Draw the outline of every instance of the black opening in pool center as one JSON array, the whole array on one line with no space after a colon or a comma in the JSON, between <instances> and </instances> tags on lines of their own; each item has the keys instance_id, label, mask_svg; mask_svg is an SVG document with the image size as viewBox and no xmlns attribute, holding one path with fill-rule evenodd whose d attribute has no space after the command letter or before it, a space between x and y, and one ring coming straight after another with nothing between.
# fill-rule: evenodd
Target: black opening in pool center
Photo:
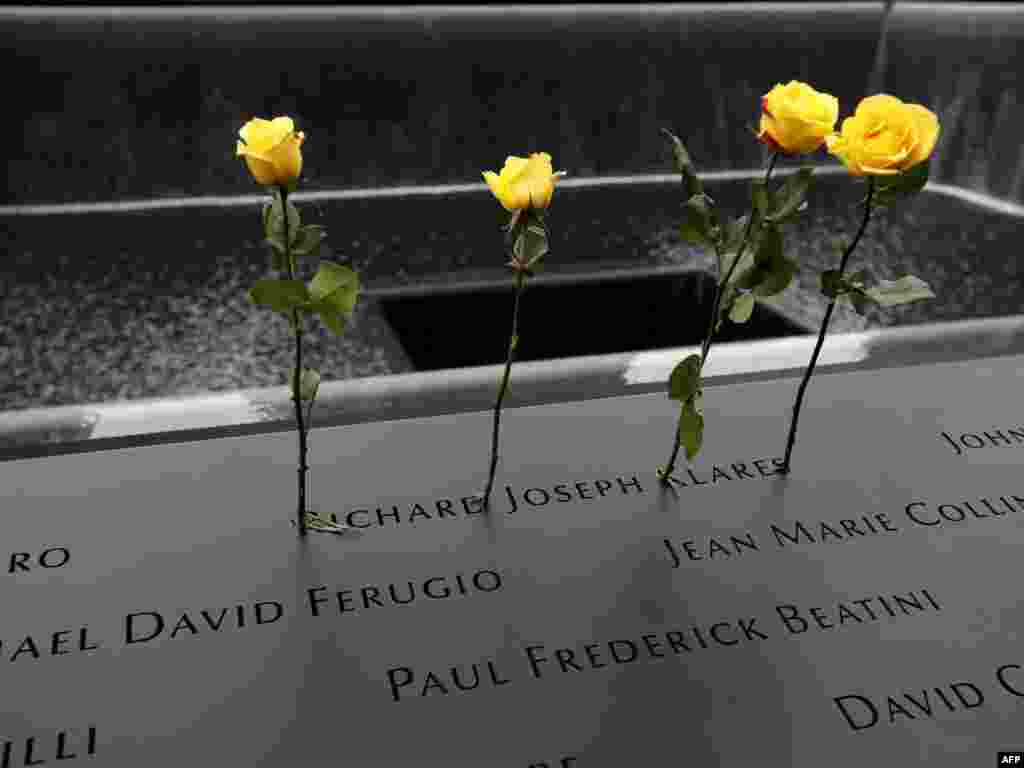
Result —
<instances>
[{"instance_id":1,"label":"black opening in pool center","mask_svg":"<svg viewBox=\"0 0 1024 768\"><path fill-rule=\"evenodd\" d=\"M583 278L530 278L521 296L515 361L530 361L696 345L701 344L709 321L715 286L714 277L704 272L690 271L610 277L590 275ZM514 299L513 279L501 283L467 286L420 287L377 297L380 308L416 370L435 370L505 363L507 355ZM726 318L714 343L804 335L810 332L759 302L746 324L735 324Z\"/></svg>"}]
</instances>

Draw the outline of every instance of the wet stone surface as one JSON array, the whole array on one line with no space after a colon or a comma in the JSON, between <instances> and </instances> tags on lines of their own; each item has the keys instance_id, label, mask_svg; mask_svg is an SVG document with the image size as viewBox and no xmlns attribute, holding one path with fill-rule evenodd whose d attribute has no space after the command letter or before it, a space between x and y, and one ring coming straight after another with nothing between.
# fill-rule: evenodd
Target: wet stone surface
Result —
<instances>
[{"instance_id":1,"label":"wet stone surface","mask_svg":"<svg viewBox=\"0 0 1024 768\"><path fill-rule=\"evenodd\" d=\"M0 308L0 402L5 410L235 390L248 387L283 386L294 359L294 343L284 317L251 305L245 292L258 278L271 276L266 250L258 244L257 207L108 215L18 217L0 236L0 251L9 255L0 277L5 292ZM343 337L335 337L314 320L304 338L304 363L319 368L326 381L410 371L412 364L378 310L372 291L400 286L510 278L503 266L502 211L486 193L447 198L300 203L304 221L326 225L329 239L320 257L354 265L368 289ZM864 319L842 306L833 315L830 332L1018 313L1024 289L1019 271L1019 221L930 192L907 204L875 213L848 269L868 269L876 279L891 279L910 272L928 281L940 299L889 310L869 309ZM551 211L552 246L544 274L597 271L625 267L683 266L713 271L712 255L680 243L675 230L679 203L678 186L655 185L560 190ZM846 176L815 178L807 212L785 230L786 251L802 265L793 285L775 302L784 314L810 327L818 327L826 305L817 288L817 273L838 266L838 256L826 243L837 233L851 238L860 221L855 206L864 189ZM734 215L742 211L748 184L731 182L708 186L720 206ZM502 351L508 339L495 337L493 344ZM302 273L307 280L316 269L312 263Z\"/></svg>"}]
</instances>

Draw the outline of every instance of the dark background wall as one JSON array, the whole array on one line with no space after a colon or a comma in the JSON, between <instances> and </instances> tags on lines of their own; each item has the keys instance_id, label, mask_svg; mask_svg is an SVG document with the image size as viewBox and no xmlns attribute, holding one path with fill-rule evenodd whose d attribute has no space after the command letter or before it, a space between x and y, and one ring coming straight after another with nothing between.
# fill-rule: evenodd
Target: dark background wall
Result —
<instances>
[{"instance_id":1,"label":"dark background wall","mask_svg":"<svg viewBox=\"0 0 1024 768\"><path fill-rule=\"evenodd\" d=\"M847 110L863 94L874 60L883 4L877 2L827 15L798 8L783 14L751 14L748 7L727 6L715 12L647 6L610 14L532 8L450 14L380 9L368 15L260 11L184 18L170 6L158 14L90 12L86 17L17 18L0 12L0 42L6 72L16 72L25 94L13 104L22 152L9 160L5 202L17 204L253 191L233 152L237 130L248 117L290 114L306 133L304 189L480 180L480 170L499 166L507 154L544 149L575 176L668 170L658 128L668 125L684 136L703 169L759 166L761 154L744 127L757 121L760 96L777 82L801 78L837 95Z\"/></svg>"},{"instance_id":2,"label":"dark background wall","mask_svg":"<svg viewBox=\"0 0 1024 768\"><path fill-rule=\"evenodd\" d=\"M0 64L18 83L5 130L10 153L2 203L25 203L227 193L251 189L232 152L237 128L249 117L291 114L308 135L306 189L478 180L480 169L498 166L507 153L545 149L576 176L666 169L657 129L666 124L685 136L703 169L759 165L759 152L744 127L757 119L758 97L778 81L800 78L839 96L844 116L864 94L883 89L938 111L944 127L933 178L965 184L1011 199L1024 199L1019 133L1024 117L1019 75L1024 69L1024 5L985 13L966 4L895 4L887 25L883 3L791 4L785 11L768 4L729 3L716 6L636 6L616 11L582 12L571 7L438 11L381 8L371 11L236 9L219 13L173 9L71 12L67 9L0 10Z\"/></svg>"}]
</instances>

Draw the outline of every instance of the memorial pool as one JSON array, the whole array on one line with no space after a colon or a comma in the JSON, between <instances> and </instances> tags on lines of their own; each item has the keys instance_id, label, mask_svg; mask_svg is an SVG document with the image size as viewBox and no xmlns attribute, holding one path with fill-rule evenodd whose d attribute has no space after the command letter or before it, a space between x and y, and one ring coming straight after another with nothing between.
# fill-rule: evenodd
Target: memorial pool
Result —
<instances>
[{"instance_id":1,"label":"memorial pool","mask_svg":"<svg viewBox=\"0 0 1024 768\"><path fill-rule=\"evenodd\" d=\"M413 366L371 301L375 292L403 285L503 279L502 212L480 183L479 170L498 167L506 154L546 148L569 174L551 210L553 242L547 274L711 266L707 257L677 243L679 189L659 129L667 126L681 135L724 206L742 210L748 184L731 176L754 172L765 157L746 129L757 117L757 97L777 81L799 77L836 93L844 116L865 93L885 90L930 106L944 127L933 158L932 187L909 205L876 215L852 261L887 279L909 271L931 282L941 298L861 318L841 310L833 319L833 331L1018 313L1021 305L1019 236L1024 186L1020 84L1020 7L880 2L497 9L197 10L187 17L173 7L113 14L102 9L0 11L3 60L26 81L22 152L11 158L1 213L0 410L281 385L292 359L284 321L249 305L245 292L269 265L259 240L256 189L232 151L236 130L252 114L292 114L308 134L305 169L299 202L306 221L327 225L330 238L321 256L351 263L364 275L367 297L343 339L309 334L310 355L328 380L403 372ZM810 209L786 236L806 271L781 302L797 325L815 327L823 309L812 275L833 263L826 238L854 231L857 188L824 153L814 159L841 173L817 178ZM32 207L96 202L100 212L31 214ZM534 67L509 68L528 40ZM501 338L486 341L498 361L506 343ZM116 209L135 200L168 208ZM414 191L393 196L388 190L404 183Z\"/></svg>"},{"instance_id":2,"label":"memorial pool","mask_svg":"<svg viewBox=\"0 0 1024 768\"><path fill-rule=\"evenodd\" d=\"M0 400L8 408L188 394L283 384L293 353L284 319L250 305L245 292L254 281L269 274L267 253L260 244L257 205L228 208L188 208L130 213L18 217L1 236L12 259L4 271L5 298L0 308ZM329 245L321 256L353 264L368 288L349 330L339 339L319 329L306 337L310 357L329 380L402 372L416 369L378 309L375 295L404 286L510 280L504 267L501 211L487 192L299 203L306 221L326 225ZM839 330L1019 313L1024 289L1018 254L1021 218L948 195L925 191L915 202L876 213L850 264L886 280L910 271L931 283L939 299L886 311L871 309L863 319L842 307L830 327ZM709 255L678 242L679 182L640 183L561 189L551 210L552 249L543 275L592 274L623 269L713 268ZM855 231L862 185L841 174L818 173L806 212L786 229L786 248L804 268L780 302L782 311L794 321L816 329L825 303L814 285L814 274L838 260L827 238ZM750 184L745 181L709 182L709 190L722 207L738 214ZM507 341L503 333L495 338L451 339L451 344L480 344L499 363ZM678 345L693 343L687 328L679 327ZM640 338L635 345L617 351L648 348ZM646 321L622 316L621 325ZM530 288L524 296L524 314L529 311Z\"/></svg>"}]
</instances>

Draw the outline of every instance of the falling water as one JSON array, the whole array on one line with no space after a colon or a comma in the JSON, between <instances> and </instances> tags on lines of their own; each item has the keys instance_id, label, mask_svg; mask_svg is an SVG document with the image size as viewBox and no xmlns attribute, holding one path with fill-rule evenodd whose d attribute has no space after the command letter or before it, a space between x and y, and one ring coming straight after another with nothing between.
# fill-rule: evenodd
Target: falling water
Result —
<instances>
[{"instance_id":1,"label":"falling water","mask_svg":"<svg viewBox=\"0 0 1024 768\"><path fill-rule=\"evenodd\" d=\"M883 14L879 39L876 48L874 64L868 83L868 87L866 91L868 95L882 92L884 86L886 63L886 51L888 43L888 34L893 4L893 0L886 0Z\"/></svg>"},{"instance_id":2,"label":"falling water","mask_svg":"<svg viewBox=\"0 0 1024 768\"><path fill-rule=\"evenodd\" d=\"M932 158L932 180L977 192L1008 202L1024 203L1024 144L1021 140L1024 113L1020 74L1024 67L1024 4L908 3L887 1L873 67L868 83L868 93L886 92L925 105L937 114L942 130Z\"/></svg>"}]
</instances>

